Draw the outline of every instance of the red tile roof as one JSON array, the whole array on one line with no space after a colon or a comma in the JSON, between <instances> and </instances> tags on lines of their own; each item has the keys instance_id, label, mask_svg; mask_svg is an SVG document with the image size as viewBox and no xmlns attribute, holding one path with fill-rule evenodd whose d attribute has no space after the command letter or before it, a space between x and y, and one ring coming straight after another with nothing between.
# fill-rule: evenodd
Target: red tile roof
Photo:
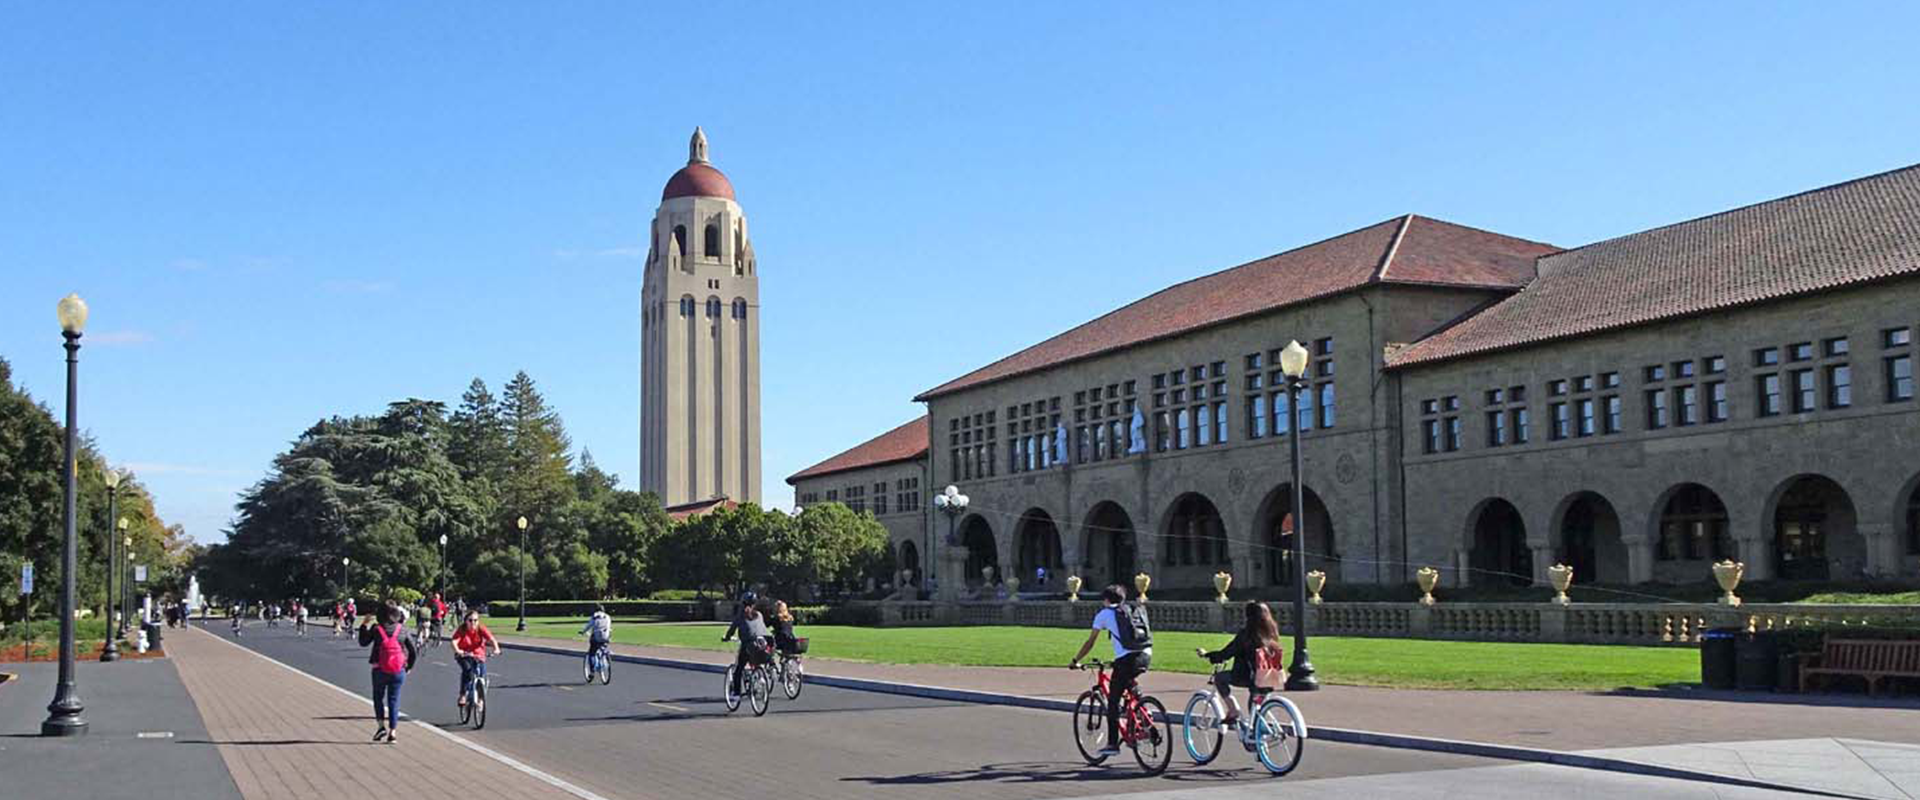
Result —
<instances>
[{"instance_id":1,"label":"red tile roof","mask_svg":"<svg viewBox=\"0 0 1920 800\"><path fill-rule=\"evenodd\" d=\"M1389 356L1390 368L1428 363L1703 313L1920 272L1920 169L1918 165L1548 255L1539 261L1540 276L1519 293Z\"/></svg>"},{"instance_id":2,"label":"red tile roof","mask_svg":"<svg viewBox=\"0 0 1920 800\"><path fill-rule=\"evenodd\" d=\"M1393 283L1515 289L1534 277L1534 258L1558 248L1415 215L1408 215L1175 285L920 394L915 400L925 400L960 390L1374 284Z\"/></svg>"},{"instance_id":3,"label":"red tile roof","mask_svg":"<svg viewBox=\"0 0 1920 800\"><path fill-rule=\"evenodd\" d=\"M669 518L675 521L680 521L691 517L700 515L717 508L735 508L739 505L726 497L719 497L706 500L690 502L668 507L664 509Z\"/></svg>"},{"instance_id":4,"label":"red tile roof","mask_svg":"<svg viewBox=\"0 0 1920 800\"><path fill-rule=\"evenodd\" d=\"M792 475L785 480L790 486L799 480L862 468L877 466L921 458L927 454L929 443L929 419L925 415Z\"/></svg>"},{"instance_id":5,"label":"red tile roof","mask_svg":"<svg viewBox=\"0 0 1920 800\"><path fill-rule=\"evenodd\" d=\"M717 169L705 163L693 163L682 168L672 175L663 190L662 201L687 196L719 197L731 200L736 198L729 179Z\"/></svg>"}]
</instances>

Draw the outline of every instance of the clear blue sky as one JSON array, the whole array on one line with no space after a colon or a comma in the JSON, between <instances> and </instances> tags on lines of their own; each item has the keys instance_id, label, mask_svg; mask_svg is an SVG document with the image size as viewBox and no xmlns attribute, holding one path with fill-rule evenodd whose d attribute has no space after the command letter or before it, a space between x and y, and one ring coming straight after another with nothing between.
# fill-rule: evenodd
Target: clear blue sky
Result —
<instances>
[{"instance_id":1,"label":"clear blue sky","mask_svg":"<svg viewBox=\"0 0 1920 800\"><path fill-rule=\"evenodd\" d=\"M470 379L529 371L563 413L576 445L630 480L637 470L638 295L645 226L695 124L704 126L752 224L762 277L766 498L790 505L784 476L920 413L914 393L1171 283L1410 211L1570 246L1920 161L1919 5L1888 3L1374 5L1347 13L1309 5L893 4L825 11L810 4L43 4L0 9L0 349L27 388L59 411L62 361L53 303L72 290L92 303L81 412L111 459L139 466L165 514L202 541L220 541L235 497L300 430L327 413L371 413L407 395L454 401Z\"/></svg>"}]
</instances>

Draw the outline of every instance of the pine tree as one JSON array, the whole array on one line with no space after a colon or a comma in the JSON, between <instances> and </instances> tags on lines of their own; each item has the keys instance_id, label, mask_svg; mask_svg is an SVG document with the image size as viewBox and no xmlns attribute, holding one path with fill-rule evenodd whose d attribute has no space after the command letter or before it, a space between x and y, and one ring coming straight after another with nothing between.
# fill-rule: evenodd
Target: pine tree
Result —
<instances>
[{"instance_id":1,"label":"pine tree","mask_svg":"<svg viewBox=\"0 0 1920 800\"><path fill-rule=\"evenodd\" d=\"M507 471L501 489L505 502L499 511L503 524L523 515L537 523L557 521L558 514L574 496L569 457L570 442L558 413L550 408L526 372L520 371L507 385L500 406L505 439ZM530 542L530 551L536 555L544 552L544 548Z\"/></svg>"},{"instance_id":2,"label":"pine tree","mask_svg":"<svg viewBox=\"0 0 1920 800\"><path fill-rule=\"evenodd\" d=\"M506 438L498 403L482 379L476 376L462 396L460 408L452 415L449 455L467 480L482 478L497 485L506 472Z\"/></svg>"}]
</instances>

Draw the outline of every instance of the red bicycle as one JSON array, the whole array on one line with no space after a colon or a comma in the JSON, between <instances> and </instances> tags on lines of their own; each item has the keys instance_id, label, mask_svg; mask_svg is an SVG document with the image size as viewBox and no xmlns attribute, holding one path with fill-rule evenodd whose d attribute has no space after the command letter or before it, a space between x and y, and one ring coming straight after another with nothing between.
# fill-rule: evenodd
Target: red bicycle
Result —
<instances>
[{"instance_id":1,"label":"red bicycle","mask_svg":"<svg viewBox=\"0 0 1920 800\"><path fill-rule=\"evenodd\" d=\"M1121 741L1132 750L1138 763L1149 775L1156 775L1168 768L1174 741L1171 730L1171 721L1164 705L1156 697L1139 695L1136 685L1122 688L1121 709L1118 721ZM1097 670L1095 685L1079 697L1074 706L1073 719L1076 746L1088 765L1100 765L1107 756L1099 754L1104 744L1107 707L1107 698L1112 690L1106 664L1097 658L1085 662Z\"/></svg>"}]
</instances>

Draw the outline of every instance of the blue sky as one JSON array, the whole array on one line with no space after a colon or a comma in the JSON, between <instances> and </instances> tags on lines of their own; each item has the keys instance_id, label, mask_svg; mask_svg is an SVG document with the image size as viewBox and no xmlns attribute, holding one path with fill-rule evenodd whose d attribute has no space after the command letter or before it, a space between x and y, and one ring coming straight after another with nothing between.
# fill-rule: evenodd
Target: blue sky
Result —
<instances>
[{"instance_id":1,"label":"blue sky","mask_svg":"<svg viewBox=\"0 0 1920 800\"><path fill-rule=\"evenodd\" d=\"M220 541L235 497L299 431L324 414L374 412L407 395L455 401L472 376L496 385L525 368L563 413L577 446L630 481L638 466L638 295L645 226L695 124L704 126L752 224L762 277L766 499L791 504L782 477L918 414L914 393L1176 281L1410 212L1571 246L1920 161L1918 5L1885 3L1377 5L1355 10L1277 3L1144 6L994 2L820 7L815 4L12 4L0 10L0 349L23 384L58 410L62 360L53 304L75 290L92 304L80 411L111 459L139 467L166 515L202 541Z\"/></svg>"}]
</instances>

